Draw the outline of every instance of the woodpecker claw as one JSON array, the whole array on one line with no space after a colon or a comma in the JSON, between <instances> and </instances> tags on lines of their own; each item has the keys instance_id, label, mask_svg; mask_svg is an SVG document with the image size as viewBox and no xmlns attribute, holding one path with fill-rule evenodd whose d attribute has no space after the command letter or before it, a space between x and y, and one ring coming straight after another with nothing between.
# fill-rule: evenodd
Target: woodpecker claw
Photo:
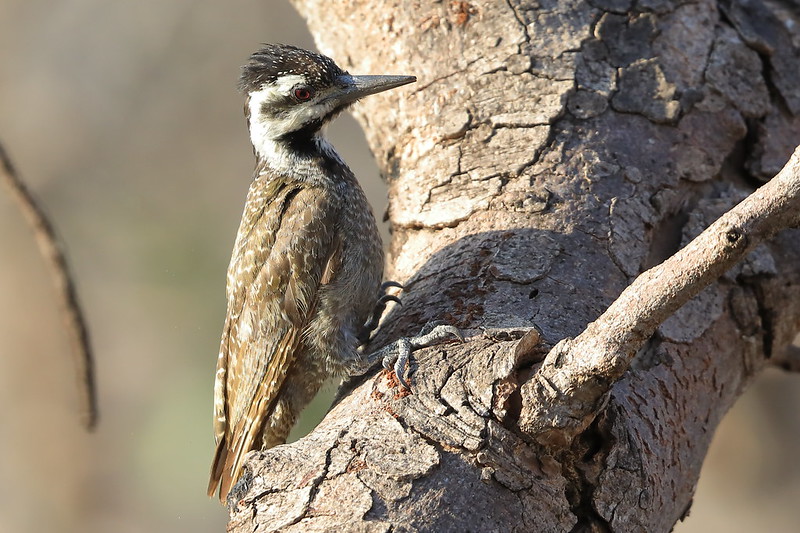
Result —
<instances>
[{"instance_id":1,"label":"woodpecker claw","mask_svg":"<svg viewBox=\"0 0 800 533\"><path fill-rule=\"evenodd\" d=\"M400 298L394 295L390 294L386 294L379 298L378 303L379 304L384 304L381 306L385 308L385 303L391 301L395 302L401 305L402 305L402 302Z\"/></svg>"},{"instance_id":2,"label":"woodpecker claw","mask_svg":"<svg viewBox=\"0 0 800 533\"><path fill-rule=\"evenodd\" d=\"M463 334L458 329L450 325L434 324L428 323L422 330L419 335L409 338L402 338L373 354L369 358L374 360L381 356L383 368L394 372L401 386L410 391L410 387L405 377L413 351L430 346L454 336L460 341L464 342Z\"/></svg>"},{"instance_id":3,"label":"woodpecker claw","mask_svg":"<svg viewBox=\"0 0 800 533\"><path fill-rule=\"evenodd\" d=\"M369 341L371 334L378 326L386 308L386 304L391 301L396 303L402 305L400 298L393 294L386 293L387 289L392 287L402 289L403 287L400 283L393 281L387 281L381 284L380 289L382 294L375 303L371 317L364 325L358 336L358 340L362 345Z\"/></svg>"},{"instance_id":4,"label":"woodpecker claw","mask_svg":"<svg viewBox=\"0 0 800 533\"><path fill-rule=\"evenodd\" d=\"M405 288L401 283L394 281L389 280L382 283L380 287L381 291L381 292L386 293L387 289L390 288L397 288L401 290Z\"/></svg>"}]
</instances>

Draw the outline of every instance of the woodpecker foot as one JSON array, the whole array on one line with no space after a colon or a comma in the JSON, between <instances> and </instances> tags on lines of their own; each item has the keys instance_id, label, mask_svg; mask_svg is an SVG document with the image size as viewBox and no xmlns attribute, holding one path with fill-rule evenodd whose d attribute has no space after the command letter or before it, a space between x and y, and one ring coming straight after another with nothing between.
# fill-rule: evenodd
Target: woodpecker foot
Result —
<instances>
[{"instance_id":1,"label":"woodpecker foot","mask_svg":"<svg viewBox=\"0 0 800 533\"><path fill-rule=\"evenodd\" d=\"M366 344L370 339L371 335L377 328L385 310L388 302L392 301L402 305L401 301L396 295L387 293L388 289L393 287L401 290L404 288L402 284L394 281L387 281L381 284L380 289L381 294L375 305L370 319L365 323L357 337L360 345Z\"/></svg>"},{"instance_id":2,"label":"woodpecker foot","mask_svg":"<svg viewBox=\"0 0 800 533\"><path fill-rule=\"evenodd\" d=\"M418 336L407 338L402 338L370 355L368 360L376 361L380 358L384 368L395 373L400 384L406 389L411 389L405 378L405 374L408 367L412 352L422 348L431 346L449 338L456 337L459 341L464 342L464 336L455 326L429 323L422 330Z\"/></svg>"}]
</instances>

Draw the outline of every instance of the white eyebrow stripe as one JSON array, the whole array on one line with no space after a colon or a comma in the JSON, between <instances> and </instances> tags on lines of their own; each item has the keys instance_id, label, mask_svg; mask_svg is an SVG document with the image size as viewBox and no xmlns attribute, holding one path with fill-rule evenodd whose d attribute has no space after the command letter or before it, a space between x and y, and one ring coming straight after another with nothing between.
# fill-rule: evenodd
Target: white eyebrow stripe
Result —
<instances>
[{"instance_id":1,"label":"white eyebrow stripe","mask_svg":"<svg viewBox=\"0 0 800 533\"><path fill-rule=\"evenodd\" d=\"M275 84L276 90L282 94L287 95L290 93L291 89L297 85L307 85L308 83L304 75L291 74L289 75L285 75L278 77Z\"/></svg>"}]
</instances>

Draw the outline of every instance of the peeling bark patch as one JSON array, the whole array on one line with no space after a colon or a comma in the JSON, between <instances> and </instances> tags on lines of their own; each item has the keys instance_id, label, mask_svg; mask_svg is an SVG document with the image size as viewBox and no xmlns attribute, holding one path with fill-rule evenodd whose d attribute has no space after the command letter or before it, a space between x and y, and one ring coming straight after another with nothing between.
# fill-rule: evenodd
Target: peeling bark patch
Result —
<instances>
[{"instance_id":1,"label":"peeling bark patch","mask_svg":"<svg viewBox=\"0 0 800 533\"><path fill-rule=\"evenodd\" d=\"M680 105L675 98L675 85L666 80L661 65L654 59L644 59L636 62L620 71L619 89L612 99L612 107L619 112L640 114L657 123L666 123L674 121L678 116Z\"/></svg>"},{"instance_id":2,"label":"peeling bark patch","mask_svg":"<svg viewBox=\"0 0 800 533\"><path fill-rule=\"evenodd\" d=\"M589 37L592 24L598 12L593 9L586 9L587 3L582 0L569 0L551 4L549 10L528 10L524 12L527 23L527 33L530 38L530 42L536 43L543 50L547 50L548 55L557 56L569 51L579 50L583 40Z\"/></svg>"},{"instance_id":3,"label":"peeling bark patch","mask_svg":"<svg viewBox=\"0 0 800 533\"><path fill-rule=\"evenodd\" d=\"M659 34L653 42L653 53L661 62L666 77L676 84L678 91L684 94L701 90L704 82L704 74L714 38L714 32L709 30L718 23L719 13L714 2L701 2L699 3L687 3L676 7L674 11L661 18L658 25Z\"/></svg>"},{"instance_id":4,"label":"peeling bark patch","mask_svg":"<svg viewBox=\"0 0 800 533\"><path fill-rule=\"evenodd\" d=\"M595 29L595 37L605 43L609 51L609 60L615 67L625 67L638 60L653 57L649 45L656 35L655 24L655 18L653 14L617 15L607 13L602 16Z\"/></svg>"},{"instance_id":5,"label":"peeling bark patch","mask_svg":"<svg viewBox=\"0 0 800 533\"><path fill-rule=\"evenodd\" d=\"M769 108L769 94L763 75L763 66L758 54L744 44L734 30L726 26L719 26L706 73L706 79L709 85L723 95L729 103L741 111L745 117L760 117L766 114Z\"/></svg>"},{"instance_id":6,"label":"peeling bark patch","mask_svg":"<svg viewBox=\"0 0 800 533\"><path fill-rule=\"evenodd\" d=\"M514 360L513 365L515 369L524 368L530 365L541 362L549 349L543 341L541 333L538 329L533 328L523 335L516 344L514 350Z\"/></svg>"},{"instance_id":7,"label":"peeling bark patch","mask_svg":"<svg viewBox=\"0 0 800 533\"><path fill-rule=\"evenodd\" d=\"M616 70L608 61L608 54L607 49L601 41L594 39L588 39L582 46L576 58L575 81L579 89L590 90L608 99L617 88L617 75Z\"/></svg>"},{"instance_id":8,"label":"peeling bark patch","mask_svg":"<svg viewBox=\"0 0 800 533\"><path fill-rule=\"evenodd\" d=\"M753 49L766 57L770 81L783 99L792 114L800 116L800 93L797 89L800 84L800 70L796 59L800 56L800 42L797 38L797 11L793 16L787 7L791 4L741 0L728 0L720 3L720 7L734 26L743 40Z\"/></svg>"},{"instance_id":9,"label":"peeling bark patch","mask_svg":"<svg viewBox=\"0 0 800 533\"><path fill-rule=\"evenodd\" d=\"M469 128L471 121L471 116L467 110L459 109L445 114L441 123L442 135L442 140L455 140L464 137Z\"/></svg>"},{"instance_id":10,"label":"peeling bark patch","mask_svg":"<svg viewBox=\"0 0 800 533\"><path fill-rule=\"evenodd\" d=\"M736 143L745 137L747 130L744 120L739 113L732 109L724 109L717 112L692 111L682 118L678 127L686 142L676 145L672 151L675 158L676 170L681 178L696 182L707 181L718 175L726 158L736 149ZM691 143L691 138L699 137L707 140L702 143Z\"/></svg>"}]
</instances>

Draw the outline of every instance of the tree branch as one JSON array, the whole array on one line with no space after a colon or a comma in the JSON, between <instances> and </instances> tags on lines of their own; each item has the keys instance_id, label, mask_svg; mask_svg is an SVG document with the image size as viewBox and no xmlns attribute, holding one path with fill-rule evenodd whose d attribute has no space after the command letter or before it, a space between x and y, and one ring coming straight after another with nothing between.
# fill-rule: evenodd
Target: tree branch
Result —
<instances>
[{"instance_id":1,"label":"tree branch","mask_svg":"<svg viewBox=\"0 0 800 533\"><path fill-rule=\"evenodd\" d=\"M633 358L660 325L679 308L713 282L755 247L781 230L800 225L800 146L780 173L720 218L685 247L661 264L641 274L598 319L588 325L585 331L573 339L564 339L555 346L531 380L522 386L523 401L527 408L521 412L520 428L543 444L561 446L567 445L591 423L604 405L607 393L629 367Z\"/></svg>"},{"instance_id":2,"label":"tree branch","mask_svg":"<svg viewBox=\"0 0 800 533\"><path fill-rule=\"evenodd\" d=\"M50 270L61 308L70 342L75 367L80 403L81 422L88 431L95 427L98 418L96 389L94 381L94 365L87 325L78 298L74 282L67 261L52 224L43 210L20 178L10 158L1 144L0 147L0 175L32 229L40 252Z\"/></svg>"},{"instance_id":3,"label":"tree branch","mask_svg":"<svg viewBox=\"0 0 800 533\"><path fill-rule=\"evenodd\" d=\"M337 529L375 531L669 531L687 512L714 429L750 381L792 341L800 315L800 231L784 231L751 252L739 266L697 295L700 287L771 232L746 216L713 234L709 242L724 244L720 257L679 265L690 272L665 289L652 272L624 292L642 272L666 258L751 191L753 168L778 170L789 157L775 137L800 142L800 126L785 109L793 84L772 82L792 70L765 60L797 55L784 24L766 3L751 26L750 11L724 17L713 0L658 7L635 4L627 8L600 2L557 2L544 9L525 1L414 2L395 0L374 4L294 0L321 48L353 73L413 73L421 83L361 103L354 109L390 188L388 216L393 228L387 277L404 284L403 305L384 320L374 342L378 346L416 331L429 320L446 319L470 337L464 345L440 346L418 353L410 376L413 394L406 394L380 375L355 387L310 435L294 443L253 454L231 510L230 531L326 531ZM571 352L574 361L557 357L565 342L542 365L535 332L519 339L534 326L548 342L577 337L589 345ZM628 300L642 283L656 300L647 304ZM532 389L552 383L532 375L555 376L552 394ZM697 294L649 337L662 319L693 294ZM586 372L559 376L573 363ZM536 408L551 419L536 427ZM761 125L784 124L773 136ZM610 332L621 327L628 333L616 340ZM585 340L594 333L607 336L602 342ZM573 407L560 412L555 404L562 400ZM776 35L788 48L772 48ZM774 209L789 217L790 206Z\"/></svg>"}]
</instances>

